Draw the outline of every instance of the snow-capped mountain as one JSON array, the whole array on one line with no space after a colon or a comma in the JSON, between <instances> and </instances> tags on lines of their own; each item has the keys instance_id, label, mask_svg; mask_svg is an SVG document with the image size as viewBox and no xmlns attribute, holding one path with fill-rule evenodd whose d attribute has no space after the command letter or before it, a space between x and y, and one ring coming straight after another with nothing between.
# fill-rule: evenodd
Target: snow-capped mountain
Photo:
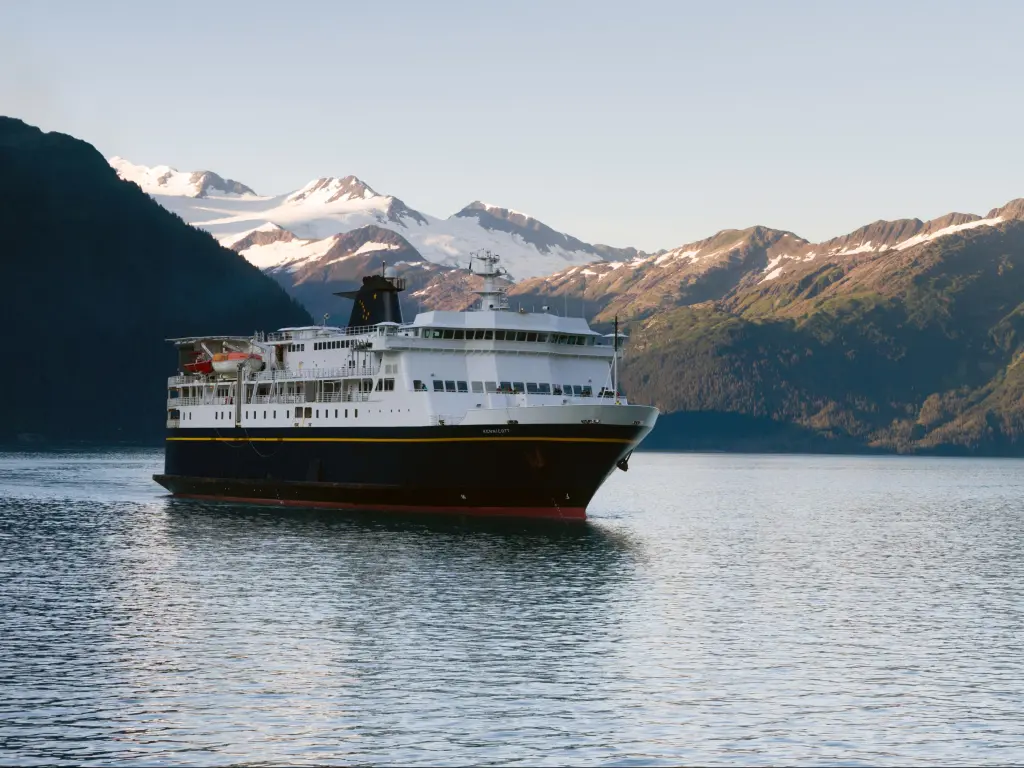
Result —
<instances>
[{"instance_id":1,"label":"snow-capped mountain","mask_svg":"<svg viewBox=\"0 0 1024 768\"><path fill-rule=\"evenodd\" d=\"M134 181L160 203L190 223L209 232L263 268L291 265L293 271L305 260L316 259L332 247L331 238L369 225L392 230L401 235L424 259L440 265L465 266L471 253L486 248L500 255L504 267L517 279L535 277L606 258L633 258L641 254L634 249L617 249L600 245L592 245L555 230L528 215L476 201L448 218L438 218L412 209L397 197L381 194L355 176L317 178L296 191L276 196L263 196L236 182L226 181L211 172L182 173L165 166L146 168L115 157L110 162L123 179ZM237 243L254 232L259 235L249 247L237 248ZM274 247L267 251L269 239L273 239Z\"/></svg>"},{"instance_id":2,"label":"snow-capped mountain","mask_svg":"<svg viewBox=\"0 0 1024 768\"><path fill-rule=\"evenodd\" d=\"M108 160L121 178L135 183L147 193L154 196L160 195L193 198L205 198L215 196L256 196L252 189L234 180L226 179L210 171L182 172L165 165L150 167L135 165L119 157L114 157Z\"/></svg>"},{"instance_id":3,"label":"snow-capped mountain","mask_svg":"<svg viewBox=\"0 0 1024 768\"><path fill-rule=\"evenodd\" d=\"M998 227L1007 222L1024 220L1024 199L1017 199L984 215L953 213L928 221L908 219L874 222L848 234L819 243L810 242L790 232L760 226L739 230L723 230L712 237L659 253L569 267L549 275L521 281L510 290L511 297L543 304L588 306L598 320L609 320L617 314L638 317L676 306L717 300L739 291L768 287L775 283L799 279L828 264L849 265L854 262L876 260L888 254L915 254L914 249L967 231Z\"/></svg>"}]
</instances>

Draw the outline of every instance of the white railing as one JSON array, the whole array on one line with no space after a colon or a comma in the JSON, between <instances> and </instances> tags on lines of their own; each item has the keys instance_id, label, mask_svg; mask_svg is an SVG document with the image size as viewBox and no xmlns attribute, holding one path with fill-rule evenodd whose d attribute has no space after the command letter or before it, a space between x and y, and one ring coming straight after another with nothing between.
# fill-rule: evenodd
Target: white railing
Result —
<instances>
[{"instance_id":1,"label":"white railing","mask_svg":"<svg viewBox=\"0 0 1024 768\"><path fill-rule=\"evenodd\" d=\"M293 370L289 369L279 369L263 371L248 380L260 382L286 380L343 379L375 377L380 373L380 365L375 366L340 367L332 368L313 368Z\"/></svg>"},{"instance_id":2,"label":"white railing","mask_svg":"<svg viewBox=\"0 0 1024 768\"><path fill-rule=\"evenodd\" d=\"M167 403L168 407L177 407L206 405L232 405L234 401L234 397L214 397L188 397L168 398Z\"/></svg>"},{"instance_id":3,"label":"white railing","mask_svg":"<svg viewBox=\"0 0 1024 768\"><path fill-rule=\"evenodd\" d=\"M314 367L305 369L280 369L266 370L244 378L244 382L269 382L291 380L341 379L366 378L376 377L380 372L380 365L365 365L352 367L318 368ZM197 374L177 374L167 378L168 386L199 385L209 386L212 382L210 378ZM233 376L228 381L234 382Z\"/></svg>"},{"instance_id":4,"label":"white railing","mask_svg":"<svg viewBox=\"0 0 1024 768\"><path fill-rule=\"evenodd\" d=\"M315 402L324 403L351 402L369 402L371 393L367 392L353 392L351 393L325 393L317 397Z\"/></svg>"},{"instance_id":5,"label":"white railing","mask_svg":"<svg viewBox=\"0 0 1024 768\"><path fill-rule=\"evenodd\" d=\"M265 335L265 340L269 342L298 340L342 336L383 336L396 335L398 327L390 325L366 325L368 326L344 327L334 327L306 328L296 331L273 332Z\"/></svg>"}]
</instances>

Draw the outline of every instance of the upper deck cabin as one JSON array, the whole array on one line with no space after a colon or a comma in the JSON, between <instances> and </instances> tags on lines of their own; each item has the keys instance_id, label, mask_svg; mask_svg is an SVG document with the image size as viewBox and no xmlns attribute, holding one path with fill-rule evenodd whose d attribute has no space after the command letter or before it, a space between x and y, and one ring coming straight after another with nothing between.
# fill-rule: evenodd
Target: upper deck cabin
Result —
<instances>
[{"instance_id":1,"label":"upper deck cabin","mask_svg":"<svg viewBox=\"0 0 1024 768\"><path fill-rule=\"evenodd\" d=\"M515 403L500 396L524 396L514 404L556 404L614 396L613 360L619 355L613 335L602 335L592 330L584 319L541 313L514 312L484 289L482 301L497 307L463 312L440 310L418 313L411 323L402 322L396 287L392 296L387 295L388 274L373 277L372 293L353 292L357 301L348 327L314 326L292 327L248 338L216 337L177 339L184 370L169 380L169 405L205 404L212 396L221 403L234 402L239 391L245 403L388 402L407 414L409 403L394 400L404 393L430 393L429 403L412 394L417 409L452 414L473 407L501 407ZM259 360L209 373L189 372L187 361L214 355L222 357L234 349L239 360L246 354ZM382 310L380 304L393 298L394 307ZM371 322L359 325L361 317Z\"/></svg>"}]
</instances>

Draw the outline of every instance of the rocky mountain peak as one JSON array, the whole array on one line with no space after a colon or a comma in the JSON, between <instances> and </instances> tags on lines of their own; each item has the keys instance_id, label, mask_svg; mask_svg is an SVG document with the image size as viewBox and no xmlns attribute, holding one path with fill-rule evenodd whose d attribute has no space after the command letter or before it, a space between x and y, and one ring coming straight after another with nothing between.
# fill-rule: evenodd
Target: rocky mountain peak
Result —
<instances>
[{"instance_id":1,"label":"rocky mountain peak","mask_svg":"<svg viewBox=\"0 0 1024 768\"><path fill-rule=\"evenodd\" d=\"M295 203L313 202L324 204L340 201L364 200L380 196L370 186L355 176L351 175L340 178L334 177L323 177L313 180L287 198L286 202Z\"/></svg>"}]
</instances>

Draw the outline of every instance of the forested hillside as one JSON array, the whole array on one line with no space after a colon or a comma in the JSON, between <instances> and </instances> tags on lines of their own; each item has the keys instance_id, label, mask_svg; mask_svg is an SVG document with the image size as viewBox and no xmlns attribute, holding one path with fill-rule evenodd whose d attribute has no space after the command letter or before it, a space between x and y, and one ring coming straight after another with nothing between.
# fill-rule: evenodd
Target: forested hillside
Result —
<instances>
[{"instance_id":1,"label":"forested hillside","mask_svg":"<svg viewBox=\"0 0 1024 768\"><path fill-rule=\"evenodd\" d=\"M1024 277L1024 222L1013 220L960 233L904 249L806 263L784 276L737 289L714 301L674 308L636 322L623 377L629 392L669 413L705 413L702 421L666 418L656 441L661 446L729 447L744 441L758 447L827 450L872 450L1009 455L1024 454Z\"/></svg>"},{"instance_id":2,"label":"forested hillside","mask_svg":"<svg viewBox=\"0 0 1024 768\"><path fill-rule=\"evenodd\" d=\"M81 439L157 440L164 430L165 377L174 372L175 357L165 338L200 333L237 333L309 322L308 313L256 267L161 207L133 183L123 181L91 145L60 133L45 133L18 120L0 116L0 283L6 293L2 302L7 334L5 375L0 378L0 439Z\"/></svg>"}]
</instances>

